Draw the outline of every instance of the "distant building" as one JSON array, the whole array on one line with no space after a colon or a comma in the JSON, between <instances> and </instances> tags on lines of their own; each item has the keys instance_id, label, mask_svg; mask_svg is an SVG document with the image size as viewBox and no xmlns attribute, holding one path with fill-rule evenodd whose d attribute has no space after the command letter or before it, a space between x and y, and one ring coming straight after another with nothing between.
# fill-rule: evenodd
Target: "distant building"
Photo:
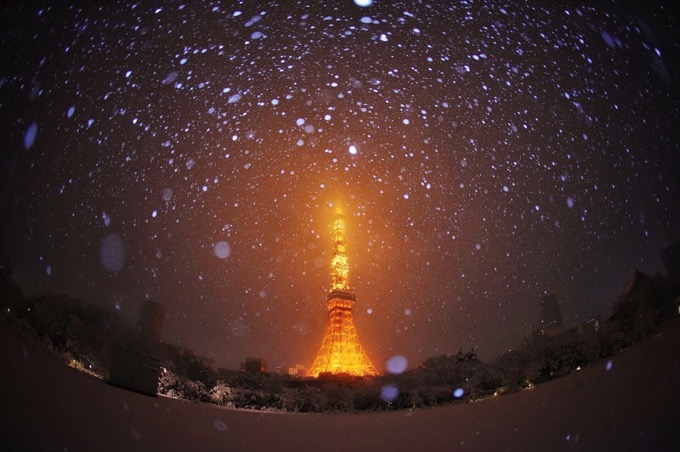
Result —
<instances>
[{"instance_id":1,"label":"distant building","mask_svg":"<svg viewBox=\"0 0 680 452\"><path fill-rule=\"evenodd\" d=\"M306 377L306 368L304 365L300 364L296 364L296 366L294 367L290 367L288 370L288 374L295 377L302 378Z\"/></svg>"},{"instance_id":2,"label":"distant building","mask_svg":"<svg viewBox=\"0 0 680 452\"><path fill-rule=\"evenodd\" d=\"M160 371L160 360L156 358L135 350L116 345L112 351L112 357L107 380L110 384L147 395L155 397L157 388Z\"/></svg>"},{"instance_id":3,"label":"distant building","mask_svg":"<svg viewBox=\"0 0 680 452\"><path fill-rule=\"evenodd\" d=\"M600 331L602 322L599 316L595 316L589 320L577 326L578 336L584 338L588 338L596 336Z\"/></svg>"},{"instance_id":4,"label":"distant building","mask_svg":"<svg viewBox=\"0 0 680 452\"><path fill-rule=\"evenodd\" d=\"M539 297L540 309L540 330L542 335L552 337L559 335L565 332L564 324L558 302L554 295L547 291Z\"/></svg>"},{"instance_id":5,"label":"distant building","mask_svg":"<svg viewBox=\"0 0 680 452\"><path fill-rule=\"evenodd\" d=\"M670 276L680 277L680 240L676 240L671 244L661 250L660 254L665 267L667 275Z\"/></svg>"},{"instance_id":6,"label":"distant building","mask_svg":"<svg viewBox=\"0 0 680 452\"><path fill-rule=\"evenodd\" d=\"M571 328L563 331L563 333L550 337L558 343L564 343L573 342L579 340L584 340L592 338L598 335L601 327L601 321L598 315L589 320Z\"/></svg>"},{"instance_id":7,"label":"distant building","mask_svg":"<svg viewBox=\"0 0 680 452\"><path fill-rule=\"evenodd\" d=\"M248 372L267 372L267 364L265 359L259 358L246 358L246 362L241 364L241 370Z\"/></svg>"},{"instance_id":8,"label":"distant building","mask_svg":"<svg viewBox=\"0 0 680 452\"><path fill-rule=\"evenodd\" d=\"M633 292L643 283L650 277L650 276L642 272L637 268L635 268L634 272L625 284L622 291L621 295L619 297L619 302L625 297Z\"/></svg>"},{"instance_id":9,"label":"distant building","mask_svg":"<svg viewBox=\"0 0 680 452\"><path fill-rule=\"evenodd\" d=\"M2 266L0 266L0 306L3 315L9 315L10 313L16 316L21 317L27 313L30 307L28 300L22 291L18 282L10 269Z\"/></svg>"},{"instance_id":10,"label":"distant building","mask_svg":"<svg viewBox=\"0 0 680 452\"><path fill-rule=\"evenodd\" d=\"M155 397L160 371L160 359L152 355L157 355L161 350L160 338L164 315L164 311L160 303L147 299L140 306L135 343L132 349L118 345L114 346L107 380L111 384Z\"/></svg>"},{"instance_id":11,"label":"distant building","mask_svg":"<svg viewBox=\"0 0 680 452\"><path fill-rule=\"evenodd\" d=\"M149 353L157 354L160 343L162 327L165 313L161 303L149 299L145 299L140 306L137 327L137 332L138 346L143 350Z\"/></svg>"},{"instance_id":12,"label":"distant building","mask_svg":"<svg viewBox=\"0 0 680 452\"><path fill-rule=\"evenodd\" d=\"M677 295L677 287L679 275L672 275L666 276L658 275L650 276L643 273L636 268L633 274L625 284L620 296L612 308L612 313L607 322L608 329L614 330L622 340L631 340L635 341L645 338L651 333L662 323L680 314L680 299ZM669 273L672 269L672 265L667 265L670 261L665 259Z\"/></svg>"}]
</instances>

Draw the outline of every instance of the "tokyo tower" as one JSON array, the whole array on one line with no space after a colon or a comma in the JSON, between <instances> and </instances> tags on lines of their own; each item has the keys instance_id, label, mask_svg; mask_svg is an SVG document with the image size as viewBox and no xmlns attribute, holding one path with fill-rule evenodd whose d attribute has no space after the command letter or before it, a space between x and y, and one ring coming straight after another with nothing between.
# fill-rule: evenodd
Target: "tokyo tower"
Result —
<instances>
[{"instance_id":1,"label":"tokyo tower","mask_svg":"<svg viewBox=\"0 0 680 452\"><path fill-rule=\"evenodd\" d=\"M359 341L353 318L353 308L356 296L353 290L349 285L349 267L345 245L345 223L339 216L333 223L334 245L334 253L331 263L331 284L327 299L327 307L328 313L327 326L320 350L309 371L310 376L317 377L321 374L347 374L353 376L374 376L379 374L366 354Z\"/></svg>"}]
</instances>

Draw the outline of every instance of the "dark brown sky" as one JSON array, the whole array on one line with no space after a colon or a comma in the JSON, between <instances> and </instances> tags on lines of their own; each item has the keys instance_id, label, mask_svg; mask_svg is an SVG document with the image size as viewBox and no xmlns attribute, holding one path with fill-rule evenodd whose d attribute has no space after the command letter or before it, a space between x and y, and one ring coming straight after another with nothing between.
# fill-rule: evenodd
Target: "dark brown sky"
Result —
<instances>
[{"instance_id":1,"label":"dark brown sky","mask_svg":"<svg viewBox=\"0 0 680 452\"><path fill-rule=\"evenodd\" d=\"M134 319L141 299L152 297L166 308L164 337L214 358L219 366L235 367L247 356L263 356L271 367L312 363L323 333L331 251L330 225L337 205L347 213L350 278L357 291L356 317L360 338L378 368L393 354L405 355L414 366L430 356L475 346L484 360L518 344L537 324L539 294L548 289L556 294L569 327L598 314L604 317L635 266L648 273L663 271L658 252L680 230L678 124L678 21L659 3L639 10L613 3L592 8L569 2L507 5L492 1L442 6L405 2L389 7L382 1L363 9L350 1L314 2L303 6L271 1L263 6L140 2L105 6L45 5L10 2L0 14L0 108L2 145L2 264L12 267L28 293L60 292L82 297Z\"/></svg>"}]
</instances>

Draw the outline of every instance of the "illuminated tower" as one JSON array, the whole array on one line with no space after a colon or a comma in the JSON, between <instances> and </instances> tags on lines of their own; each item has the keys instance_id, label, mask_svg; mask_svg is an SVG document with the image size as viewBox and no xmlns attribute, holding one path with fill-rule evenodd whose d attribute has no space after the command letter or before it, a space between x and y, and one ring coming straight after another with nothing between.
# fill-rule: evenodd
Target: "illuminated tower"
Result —
<instances>
[{"instance_id":1,"label":"illuminated tower","mask_svg":"<svg viewBox=\"0 0 680 452\"><path fill-rule=\"evenodd\" d=\"M334 253L331 263L331 285L327 298L328 319L325 333L320 350L310 369L309 375L315 377L322 373L337 374L348 374L354 376L374 376L378 374L365 352L359 341L352 314L356 296L349 284L349 266L344 242L345 224L341 218L337 218L333 224L334 244Z\"/></svg>"}]
</instances>

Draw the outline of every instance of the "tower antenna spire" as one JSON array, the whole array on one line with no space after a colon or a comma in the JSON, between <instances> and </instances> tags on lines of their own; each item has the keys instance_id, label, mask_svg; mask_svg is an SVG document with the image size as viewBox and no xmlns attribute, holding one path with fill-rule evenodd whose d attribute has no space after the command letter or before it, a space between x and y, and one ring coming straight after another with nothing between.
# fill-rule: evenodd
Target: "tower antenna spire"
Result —
<instances>
[{"instance_id":1,"label":"tower antenna spire","mask_svg":"<svg viewBox=\"0 0 680 452\"><path fill-rule=\"evenodd\" d=\"M333 236L334 250L333 257L331 261L331 285L330 292L337 290L346 291L350 291L349 280L349 265L346 253L345 238L345 222L339 213L333 224Z\"/></svg>"}]
</instances>

